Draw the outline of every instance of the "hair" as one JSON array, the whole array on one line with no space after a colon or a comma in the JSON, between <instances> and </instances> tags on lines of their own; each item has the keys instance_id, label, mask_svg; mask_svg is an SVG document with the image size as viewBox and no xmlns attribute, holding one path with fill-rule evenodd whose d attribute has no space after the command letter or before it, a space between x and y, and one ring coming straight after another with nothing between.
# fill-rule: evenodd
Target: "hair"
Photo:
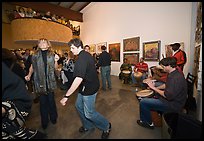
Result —
<instances>
[{"instance_id":1,"label":"hair","mask_svg":"<svg viewBox=\"0 0 204 141\"><path fill-rule=\"evenodd\" d=\"M87 46L90 50L90 46L89 45L85 45L84 48L84 50Z\"/></svg>"},{"instance_id":2,"label":"hair","mask_svg":"<svg viewBox=\"0 0 204 141\"><path fill-rule=\"evenodd\" d=\"M101 48L102 50L106 50L106 46L102 45Z\"/></svg>"},{"instance_id":3,"label":"hair","mask_svg":"<svg viewBox=\"0 0 204 141\"><path fill-rule=\"evenodd\" d=\"M168 66L170 65L173 69L174 68L177 66L177 59L174 57L166 57L168 58L163 58L159 63L159 65Z\"/></svg>"},{"instance_id":4,"label":"hair","mask_svg":"<svg viewBox=\"0 0 204 141\"><path fill-rule=\"evenodd\" d=\"M81 40L77 38L75 38L71 39L68 43L68 46L72 47L70 46L73 45L77 47L77 48L81 47L83 50L83 44Z\"/></svg>"},{"instance_id":5,"label":"hair","mask_svg":"<svg viewBox=\"0 0 204 141\"><path fill-rule=\"evenodd\" d=\"M179 49L180 47L180 43L173 43L175 44L171 44L169 45L173 47L171 48L175 51Z\"/></svg>"},{"instance_id":6,"label":"hair","mask_svg":"<svg viewBox=\"0 0 204 141\"><path fill-rule=\"evenodd\" d=\"M2 59L3 61L8 60L12 62L16 62L17 61L17 57L16 57L15 53L8 49L4 48L2 48Z\"/></svg>"},{"instance_id":7,"label":"hair","mask_svg":"<svg viewBox=\"0 0 204 141\"><path fill-rule=\"evenodd\" d=\"M44 40L45 41L46 41L48 45L48 51L50 56L52 52L53 54L54 52L52 49L52 48L51 44L49 40L44 38L41 38L38 40L37 47L38 45L36 52L37 52L42 49L38 46L39 44L40 42Z\"/></svg>"}]
</instances>

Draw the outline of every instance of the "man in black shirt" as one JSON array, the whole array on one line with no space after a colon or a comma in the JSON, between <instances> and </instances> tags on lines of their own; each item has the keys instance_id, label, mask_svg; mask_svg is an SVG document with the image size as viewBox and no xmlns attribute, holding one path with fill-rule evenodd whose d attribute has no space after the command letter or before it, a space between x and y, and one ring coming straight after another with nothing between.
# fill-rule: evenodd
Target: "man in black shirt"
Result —
<instances>
[{"instance_id":1,"label":"man in black shirt","mask_svg":"<svg viewBox=\"0 0 204 141\"><path fill-rule=\"evenodd\" d=\"M168 58L164 58L158 63L163 67L164 71L168 73L167 79L165 84L155 87L155 86L154 82L150 80L145 82L148 86L158 94L158 98L143 98L140 102L140 120L137 120L137 123L141 126L152 129L154 128L151 117L151 110L155 111L166 112L181 112L181 111L185 104L185 102L187 98L187 86L186 81L183 75L176 68L176 63L177 61L175 57L166 57Z\"/></svg>"},{"instance_id":2,"label":"man in black shirt","mask_svg":"<svg viewBox=\"0 0 204 141\"><path fill-rule=\"evenodd\" d=\"M72 51L74 55L78 55L78 57L75 63L75 67L73 76L74 80L71 86L65 95L60 101L63 106L65 106L68 99L70 95L74 93L74 92L79 86L79 90L75 106L76 106L76 108L79 113L81 121L83 125L83 126L79 128L79 132L83 133L86 132L91 129L95 126L101 130L103 131L101 138L104 139L108 138L111 128L111 123L104 117L99 113L96 111L95 106L95 102L98 90L100 85L95 66L95 62L93 56L92 58L91 54L83 50L83 44L81 40L77 38L70 40L68 44L71 48L71 52Z\"/></svg>"},{"instance_id":3,"label":"man in black shirt","mask_svg":"<svg viewBox=\"0 0 204 141\"><path fill-rule=\"evenodd\" d=\"M106 88L106 80L108 84L108 88L111 90L112 88L111 83L111 79L110 75L111 71L111 56L106 50L106 46L101 46L102 52L99 56L98 64L98 68L99 66L100 68L102 83L102 90L104 90L105 92Z\"/></svg>"}]
</instances>

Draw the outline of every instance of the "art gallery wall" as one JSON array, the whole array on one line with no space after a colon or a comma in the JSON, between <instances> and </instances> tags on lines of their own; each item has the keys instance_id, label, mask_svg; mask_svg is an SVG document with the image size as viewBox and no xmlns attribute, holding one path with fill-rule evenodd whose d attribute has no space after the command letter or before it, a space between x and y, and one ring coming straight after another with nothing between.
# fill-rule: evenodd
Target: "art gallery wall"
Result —
<instances>
[{"instance_id":1,"label":"art gallery wall","mask_svg":"<svg viewBox=\"0 0 204 141\"><path fill-rule=\"evenodd\" d=\"M83 14L83 23L81 23L81 34L80 36L84 43L85 44L96 44L102 42L107 42L107 45L113 43L121 43L120 56L120 62L113 61L111 64L112 70L111 74L118 76L120 71L120 65L122 64L123 56L123 39L135 37L140 37L140 57L144 56L143 55L143 42L157 41L160 40L161 42L160 60L163 53L165 56L165 45L176 42L184 42L184 49L187 54L188 59L191 55L190 50L191 28L191 24L192 2L93 2L80 12L84 13ZM158 65L158 62L154 61L148 61L149 68L154 65ZM185 65L184 72L186 76L190 66L189 63Z\"/></svg>"}]
</instances>

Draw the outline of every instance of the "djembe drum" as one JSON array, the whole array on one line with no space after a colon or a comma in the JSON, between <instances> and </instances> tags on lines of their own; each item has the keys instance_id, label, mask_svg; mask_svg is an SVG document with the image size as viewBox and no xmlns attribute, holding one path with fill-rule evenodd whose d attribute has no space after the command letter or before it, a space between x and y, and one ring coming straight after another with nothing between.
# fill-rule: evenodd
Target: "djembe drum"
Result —
<instances>
[{"instance_id":1,"label":"djembe drum","mask_svg":"<svg viewBox=\"0 0 204 141\"><path fill-rule=\"evenodd\" d=\"M135 73L134 71L134 76L138 84L142 83L141 82L141 78L143 74L141 72L137 71Z\"/></svg>"},{"instance_id":2,"label":"djembe drum","mask_svg":"<svg viewBox=\"0 0 204 141\"><path fill-rule=\"evenodd\" d=\"M124 84L127 84L128 82L128 81L131 71L127 70L123 70L122 72L124 77Z\"/></svg>"},{"instance_id":3,"label":"djembe drum","mask_svg":"<svg viewBox=\"0 0 204 141\"><path fill-rule=\"evenodd\" d=\"M146 90L143 90L136 92L136 97L139 99L137 100L141 100L141 98L150 97L152 97L154 93L152 90L144 89Z\"/></svg>"}]
</instances>

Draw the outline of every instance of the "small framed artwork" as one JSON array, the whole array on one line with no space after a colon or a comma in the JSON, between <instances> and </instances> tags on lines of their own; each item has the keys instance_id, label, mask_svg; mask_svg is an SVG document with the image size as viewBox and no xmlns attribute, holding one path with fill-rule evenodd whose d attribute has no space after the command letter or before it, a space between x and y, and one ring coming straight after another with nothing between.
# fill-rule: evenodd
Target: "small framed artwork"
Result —
<instances>
[{"instance_id":1,"label":"small framed artwork","mask_svg":"<svg viewBox=\"0 0 204 141\"><path fill-rule=\"evenodd\" d=\"M139 53L124 53L124 58L127 58L128 62L132 65L136 65L139 61Z\"/></svg>"},{"instance_id":2,"label":"small framed artwork","mask_svg":"<svg viewBox=\"0 0 204 141\"><path fill-rule=\"evenodd\" d=\"M165 45L165 49L166 57L171 57L173 55L173 51L171 45L170 47L170 43L169 45ZM184 51L184 42L180 42L180 46L181 44L180 49Z\"/></svg>"},{"instance_id":3,"label":"small framed artwork","mask_svg":"<svg viewBox=\"0 0 204 141\"><path fill-rule=\"evenodd\" d=\"M101 46L103 46L103 45L107 47L107 42L101 42L103 43L98 43L96 46L96 53L98 54L102 53Z\"/></svg>"},{"instance_id":4,"label":"small framed artwork","mask_svg":"<svg viewBox=\"0 0 204 141\"><path fill-rule=\"evenodd\" d=\"M89 45L90 49L90 52L91 54L96 52L96 44L91 44Z\"/></svg>"},{"instance_id":5,"label":"small framed artwork","mask_svg":"<svg viewBox=\"0 0 204 141\"><path fill-rule=\"evenodd\" d=\"M109 44L109 52L111 56L111 61L115 61L120 62L120 43L112 43L114 44Z\"/></svg>"},{"instance_id":6,"label":"small framed artwork","mask_svg":"<svg viewBox=\"0 0 204 141\"><path fill-rule=\"evenodd\" d=\"M132 38L124 39L123 41L124 49L123 47L124 52L127 51L139 51L139 49L140 37L136 37Z\"/></svg>"},{"instance_id":7,"label":"small framed artwork","mask_svg":"<svg viewBox=\"0 0 204 141\"><path fill-rule=\"evenodd\" d=\"M160 49L161 41L153 41L151 42L144 42L143 45L143 56L145 61L159 61L160 57Z\"/></svg>"}]
</instances>

